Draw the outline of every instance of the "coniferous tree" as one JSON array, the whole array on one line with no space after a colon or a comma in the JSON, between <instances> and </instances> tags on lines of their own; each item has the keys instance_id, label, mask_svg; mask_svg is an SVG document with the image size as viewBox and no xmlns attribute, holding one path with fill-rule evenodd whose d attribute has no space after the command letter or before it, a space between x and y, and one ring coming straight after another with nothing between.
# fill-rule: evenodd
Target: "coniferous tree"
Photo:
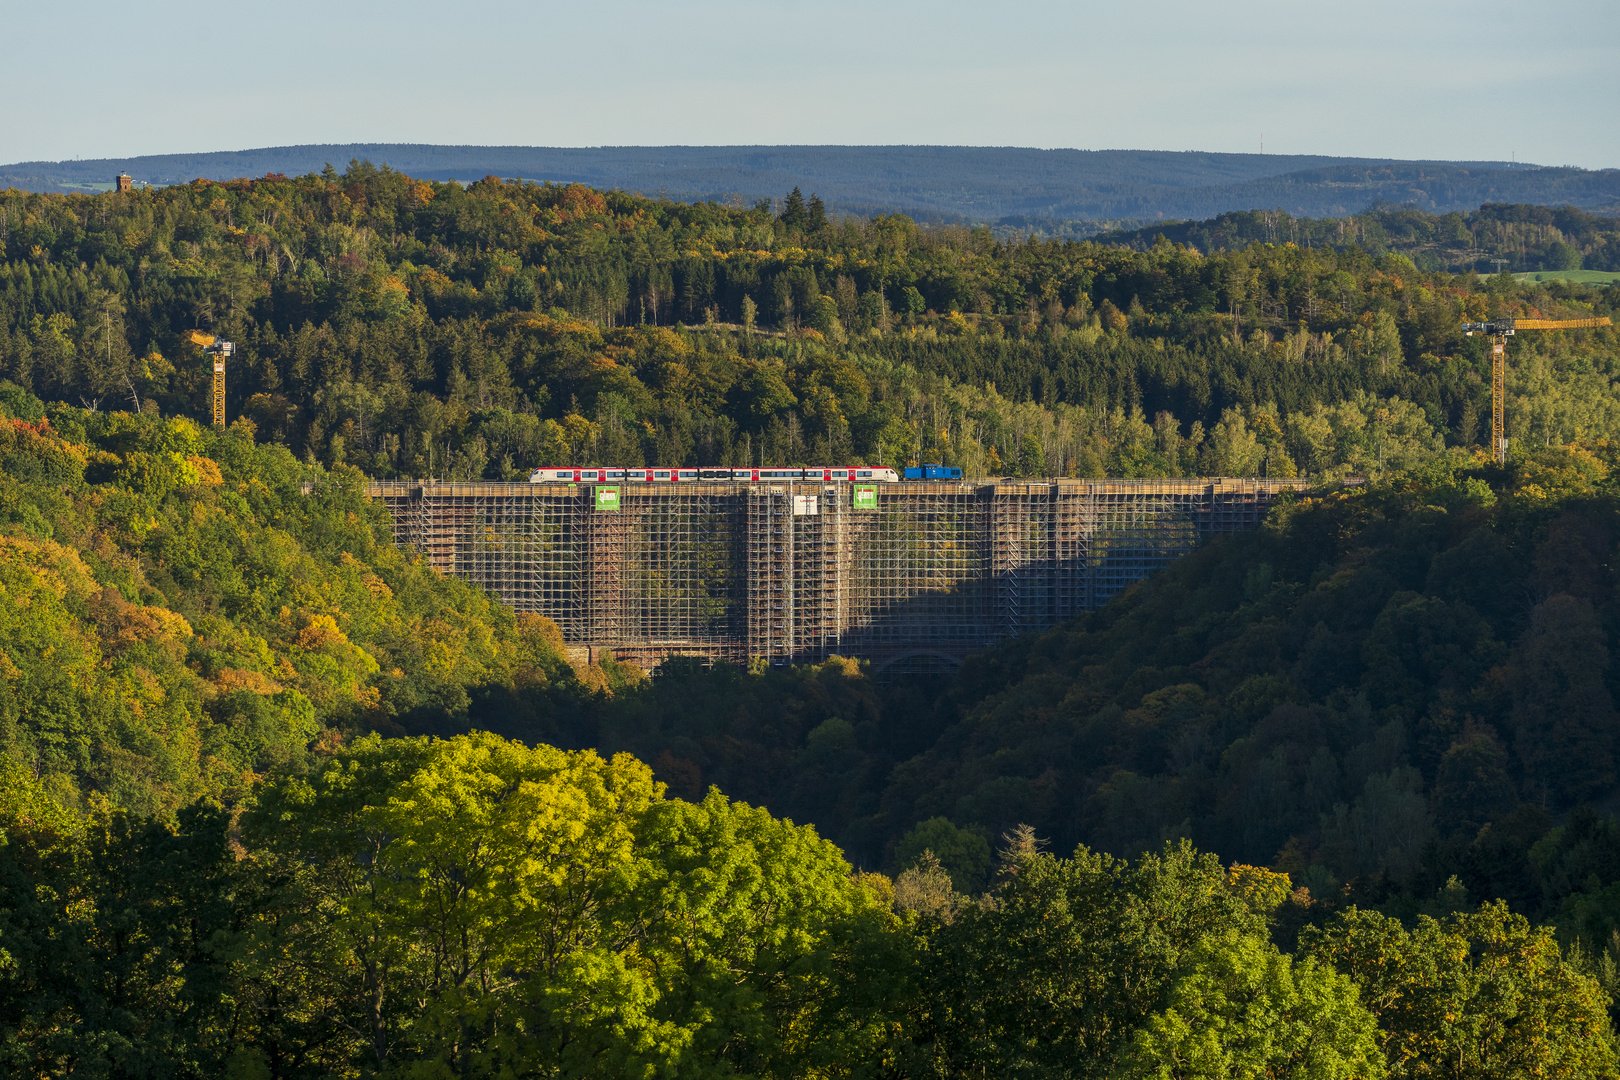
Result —
<instances>
[{"instance_id":1,"label":"coniferous tree","mask_svg":"<svg viewBox=\"0 0 1620 1080\"><path fill-rule=\"evenodd\" d=\"M828 219L825 206L819 196L813 193L808 203L805 228L812 235L820 234L828 225Z\"/></svg>"},{"instance_id":2,"label":"coniferous tree","mask_svg":"<svg viewBox=\"0 0 1620 1080\"><path fill-rule=\"evenodd\" d=\"M796 186L789 194L786 199L783 211L778 219L791 230L800 231L805 231L809 225L810 220L808 211L800 189Z\"/></svg>"}]
</instances>

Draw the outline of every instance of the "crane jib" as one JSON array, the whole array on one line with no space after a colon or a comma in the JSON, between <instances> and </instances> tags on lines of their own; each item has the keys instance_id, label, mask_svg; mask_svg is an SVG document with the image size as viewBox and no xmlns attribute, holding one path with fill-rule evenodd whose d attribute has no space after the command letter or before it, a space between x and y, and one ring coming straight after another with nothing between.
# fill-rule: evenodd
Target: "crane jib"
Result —
<instances>
[{"instance_id":1,"label":"crane jib","mask_svg":"<svg viewBox=\"0 0 1620 1080\"><path fill-rule=\"evenodd\" d=\"M1610 319L1606 317L1563 320L1521 319L1513 320L1513 327L1517 330L1539 330L1589 328L1601 327L1610 325Z\"/></svg>"},{"instance_id":2,"label":"crane jib","mask_svg":"<svg viewBox=\"0 0 1620 1080\"><path fill-rule=\"evenodd\" d=\"M1504 319L1491 322L1462 324L1462 331L1469 336L1476 333L1504 336L1514 335L1517 330L1546 330L1608 327L1612 324L1608 316L1591 318L1559 320L1537 319Z\"/></svg>"}]
</instances>

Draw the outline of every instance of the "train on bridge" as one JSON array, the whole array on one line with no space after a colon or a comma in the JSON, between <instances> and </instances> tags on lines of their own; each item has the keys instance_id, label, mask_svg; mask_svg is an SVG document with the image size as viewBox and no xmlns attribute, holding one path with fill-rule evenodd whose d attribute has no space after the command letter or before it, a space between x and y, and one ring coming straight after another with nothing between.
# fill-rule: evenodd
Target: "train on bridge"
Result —
<instances>
[{"instance_id":1,"label":"train on bridge","mask_svg":"<svg viewBox=\"0 0 1620 1080\"><path fill-rule=\"evenodd\" d=\"M895 483L902 481L902 475L893 468L869 466L778 466L744 467L707 466L687 468L598 467L540 467L531 472L528 482L539 484L740 482L746 483L791 482L820 482ZM958 467L931 464L904 468L904 480L962 480L962 470Z\"/></svg>"}]
</instances>

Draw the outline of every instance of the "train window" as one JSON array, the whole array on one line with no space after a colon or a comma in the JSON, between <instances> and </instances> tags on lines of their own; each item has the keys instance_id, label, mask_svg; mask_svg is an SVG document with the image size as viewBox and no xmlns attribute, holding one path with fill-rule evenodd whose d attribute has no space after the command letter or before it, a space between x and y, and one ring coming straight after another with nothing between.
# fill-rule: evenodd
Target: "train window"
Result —
<instances>
[{"instance_id":1,"label":"train window","mask_svg":"<svg viewBox=\"0 0 1620 1080\"><path fill-rule=\"evenodd\" d=\"M846 478L847 474L847 470L834 470L832 473L833 478L838 479Z\"/></svg>"},{"instance_id":2,"label":"train window","mask_svg":"<svg viewBox=\"0 0 1620 1080\"><path fill-rule=\"evenodd\" d=\"M855 473L857 477L870 477L873 473L869 470L859 470Z\"/></svg>"},{"instance_id":3,"label":"train window","mask_svg":"<svg viewBox=\"0 0 1620 1080\"><path fill-rule=\"evenodd\" d=\"M668 471L654 471L652 475L656 479L666 479L670 477L671 473Z\"/></svg>"},{"instance_id":4,"label":"train window","mask_svg":"<svg viewBox=\"0 0 1620 1080\"><path fill-rule=\"evenodd\" d=\"M694 478L698 476L698 470L678 470L678 475L682 478Z\"/></svg>"}]
</instances>

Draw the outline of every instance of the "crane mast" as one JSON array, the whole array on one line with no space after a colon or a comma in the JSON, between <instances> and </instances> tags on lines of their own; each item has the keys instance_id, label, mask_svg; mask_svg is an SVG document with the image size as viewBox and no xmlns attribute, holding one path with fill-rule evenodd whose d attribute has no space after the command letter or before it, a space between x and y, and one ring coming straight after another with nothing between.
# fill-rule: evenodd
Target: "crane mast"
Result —
<instances>
[{"instance_id":1,"label":"crane mast","mask_svg":"<svg viewBox=\"0 0 1620 1080\"><path fill-rule=\"evenodd\" d=\"M1522 330L1549 330L1606 327L1612 325L1608 316L1582 319L1558 320L1534 319L1504 319L1480 323L1464 323L1461 328L1467 337L1477 333L1490 336L1492 345L1492 424L1491 447L1494 460L1499 464L1505 464L1507 457L1507 439L1505 433L1505 356L1507 338Z\"/></svg>"},{"instance_id":2,"label":"crane mast","mask_svg":"<svg viewBox=\"0 0 1620 1080\"><path fill-rule=\"evenodd\" d=\"M219 341L212 335L193 330L188 335L188 339L201 347L204 354L213 356L213 373L211 393L212 425L217 429L223 429L225 425L226 402L225 359L234 354L234 343L226 341Z\"/></svg>"}]
</instances>

